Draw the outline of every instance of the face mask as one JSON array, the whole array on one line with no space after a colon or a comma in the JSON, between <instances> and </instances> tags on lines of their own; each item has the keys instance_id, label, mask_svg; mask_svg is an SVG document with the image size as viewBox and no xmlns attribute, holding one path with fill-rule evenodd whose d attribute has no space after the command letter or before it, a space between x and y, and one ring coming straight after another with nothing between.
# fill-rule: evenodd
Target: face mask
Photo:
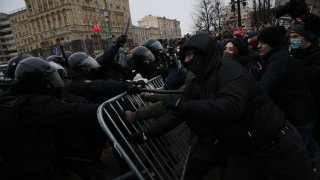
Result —
<instances>
[{"instance_id":1,"label":"face mask","mask_svg":"<svg viewBox=\"0 0 320 180\"><path fill-rule=\"evenodd\" d=\"M300 39L290 39L291 48L294 49L300 49L302 46L302 40Z\"/></svg>"},{"instance_id":2,"label":"face mask","mask_svg":"<svg viewBox=\"0 0 320 180\"><path fill-rule=\"evenodd\" d=\"M193 57L190 61L186 62L186 65L188 69L196 75L202 74L200 73L202 72L204 67L203 66L203 58L201 53L195 53Z\"/></svg>"},{"instance_id":3,"label":"face mask","mask_svg":"<svg viewBox=\"0 0 320 180\"><path fill-rule=\"evenodd\" d=\"M233 55L228 52L223 52L223 57L232 58L233 58Z\"/></svg>"}]
</instances>

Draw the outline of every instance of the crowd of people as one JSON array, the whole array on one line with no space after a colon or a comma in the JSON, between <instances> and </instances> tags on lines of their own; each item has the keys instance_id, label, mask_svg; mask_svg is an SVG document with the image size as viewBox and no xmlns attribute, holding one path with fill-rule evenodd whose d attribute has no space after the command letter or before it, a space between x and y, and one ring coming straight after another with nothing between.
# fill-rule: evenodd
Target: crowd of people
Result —
<instances>
[{"instance_id":1,"label":"crowd of people","mask_svg":"<svg viewBox=\"0 0 320 180\"><path fill-rule=\"evenodd\" d=\"M115 44L94 58L83 52L66 52L62 55L51 55L45 59L25 54L21 54L9 60L4 79L0 84L0 179L9 180L23 180L65 179L71 172L86 180L105 179L94 168L107 168L114 165L102 163L100 154L107 145L108 139L99 126L96 113L99 104L121 93L139 94L144 101L152 102L149 106L134 111L126 110L123 114L127 124L157 118L157 120L137 133L130 135L127 139L133 144L139 144L162 135L177 127L180 123L185 122L194 134L191 153L186 166L185 179L202 179L212 168L219 167L223 170L220 179L233 180L270 179L313 180L316 170L316 153L320 140L320 49L319 42L320 28L314 24L320 24L320 17L308 13L303 22L297 21L288 29L282 26L272 26L253 31L221 37L214 37L203 32L166 42L152 38L128 52L124 48L127 38L126 34L118 37ZM175 95L170 94L162 95L141 92L141 88L148 80L159 75L164 79L164 90L183 90L183 94Z\"/></svg>"}]
</instances>

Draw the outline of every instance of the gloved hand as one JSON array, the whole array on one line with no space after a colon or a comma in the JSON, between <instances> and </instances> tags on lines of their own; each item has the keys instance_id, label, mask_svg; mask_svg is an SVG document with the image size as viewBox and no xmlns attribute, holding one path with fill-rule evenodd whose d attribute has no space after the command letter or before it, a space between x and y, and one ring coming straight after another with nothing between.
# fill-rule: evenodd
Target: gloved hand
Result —
<instances>
[{"instance_id":1,"label":"gloved hand","mask_svg":"<svg viewBox=\"0 0 320 180\"><path fill-rule=\"evenodd\" d=\"M126 43L127 39L127 35L123 35L119 36L116 40L115 45L119 47L124 47L122 46Z\"/></svg>"},{"instance_id":2,"label":"gloved hand","mask_svg":"<svg viewBox=\"0 0 320 180\"><path fill-rule=\"evenodd\" d=\"M141 88L137 85L133 83L127 82L125 82L124 87L125 91L129 94L137 94L141 93Z\"/></svg>"},{"instance_id":3,"label":"gloved hand","mask_svg":"<svg viewBox=\"0 0 320 180\"><path fill-rule=\"evenodd\" d=\"M150 101L151 94L147 92L142 92L140 95L140 96L142 99L143 100L147 102L151 102Z\"/></svg>"},{"instance_id":4,"label":"gloved hand","mask_svg":"<svg viewBox=\"0 0 320 180\"><path fill-rule=\"evenodd\" d=\"M125 119L127 123L131 124L136 121L137 121L137 117L136 112L129 111L125 111L124 113Z\"/></svg>"},{"instance_id":5,"label":"gloved hand","mask_svg":"<svg viewBox=\"0 0 320 180\"><path fill-rule=\"evenodd\" d=\"M305 0L290 0L290 8L289 13L292 18L302 17L301 16L308 13L308 7Z\"/></svg>"},{"instance_id":6,"label":"gloved hand","mask_svg":"<svg viewBox=\"0 0 320 180\"><path fill-rule=\"evenodd\" d=\"M134 133L128 136L127 140L131 143L136 144L141 144L143 143L148 139L143 132L138 132L140 133Z\"/></svg>"},{"instance_id":7,"label":"gloved hand","mask_svg":"<svg viewBox=\"0 0 320 180\"><path fill-rule=\"evenodd\" d=\"M141 87L145 87L146 85L145 81L141 80L137 80L139 81L132 81L133 83L140 86Z\"/></svg>"},{"instance_id":8,"label":"gloved hand","mask_svg":"<svg viewBox=\"0 0 320 180\"><path fill-rule=\"evenodd\" d=\"M170 109L176 111L180 111L181 109L182 102L180 98L177 97L177 95L167 95L162 101L164 106L165 106L166 109Z\"/></svg>"}]
</instances>

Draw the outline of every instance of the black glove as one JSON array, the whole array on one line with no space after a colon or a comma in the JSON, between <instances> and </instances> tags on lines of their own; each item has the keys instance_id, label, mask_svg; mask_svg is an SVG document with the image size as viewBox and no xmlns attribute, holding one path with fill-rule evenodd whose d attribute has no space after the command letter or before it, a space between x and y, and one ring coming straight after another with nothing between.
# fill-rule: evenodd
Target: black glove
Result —
<instances>
[{"instance_id":1,"label":"black glove","mask_svg":"<svg viewBox=\"0 0 320 180\"><path fill-rule=\"evenodd\" d=\"M308 7L305 0L290 0L290 8L289 13L292 18L295 18L300 17L305 14L308 13Z\"/></svg>"},{"instance_id":2,"label":"black glove","mask_svg":"<svg viewBox=\"0 0 320 180\"><path fill-rule=\"evenodd\" d=\"M181 108L182 102L180 98L179 98L175 95L167 95L162 101L164 106L165 106L166 109L169 109L177 111L181 110Z\"/></svg>"},{"instance_id":3,"label":"black glove","mask_svg":"<svg viewBox=\"0 0 320 180\"><path fill-rule=\"evenodd\" d=\"M127 140L131 143L136 144L140 144L144 143L147 139L147 138L143 132L138 132L140 133L134 133L128 136Z\"/></svg>"},{"instance_id":4,"label":"black glove","mask_svg":"<svg viewBox=\"0 0 320 180\"><path fill-rule=\"evenodd\" d=\"M129 94L140 94L141 92L141 88L137 85L133 83L126 82L124 86L125 91Z\"/></svg>"},{"instance_id":5,"label":"black glove","mask_svg":"<svg viewBox=\"0 0 320 180\"><path fill-rule=\"evenodd\" d=\"M119 36L116 40L115 45L119 47L121 47L126 43L127 39L127 35L123 35Z\"/></svg>"},{"instance_id":6,"label":"black glove","mask_svg":"<svg viewBox=\"0 0 320 180\"><path fill-rule=\"evenodd\" d=\"M308 13L308 7L305 0L290 0L290 1L282 5L280 5L274 8L274 11L276 18L281 18L279 17L283 16L287 14L291 14L289 15L294 19Z\"/></svg>"},{"instance_id":7,"label":"black glove","mask_svg":"<svg viewBox=\"0 0 320 180\"><path fill-rule=\"evenodd\" d=\"M145 81L141 80L137 80L139 81L132 81L133 83L141 87L145 87L146 85Z\"/></svg>"}]
</instances>

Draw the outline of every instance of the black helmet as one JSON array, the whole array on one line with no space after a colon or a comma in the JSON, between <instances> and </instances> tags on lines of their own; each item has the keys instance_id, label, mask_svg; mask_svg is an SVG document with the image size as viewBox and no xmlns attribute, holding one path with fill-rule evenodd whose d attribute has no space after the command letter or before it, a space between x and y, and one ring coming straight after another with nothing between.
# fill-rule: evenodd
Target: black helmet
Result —
<instances>
[{"instance_id":1,"label":"black helmet","mask_svg":"<svg viewBox=\"0 0 320 180\"><path fill-rule=\"evenodd\" d=\"M135 64L145 64L156 61L154 56L150 50L143 46L137 46L134 50L132 57L133 60Z\"/></svg>"},{"instance_id":2,"label":"black helmet","mask_svg":"<svg viewBox=\"0 0 320 180\"><path fill-rule=\"evenodd\" d=\"M142 46L144 46L148 48L149 50L153 51L157 50L158 51L162 50L163 48L162 44L156 39L148 39L147 41L142 44Z\"/></svg>"},{"instance_id":3,"label":"black helmet","mask_svg":"<svg viewBox=\"0 0 320 180\"><path fill-rule=\"evenodd\" d=\"M61 78L66 78L67 76L67 72L64 67L54 61L49 61L51 62L47 62L56 69L59 74Z\"/></svg>"},{"instance_id":4,"label":"black helmet","mask_svg":"<svg viewBox=\"0 0 320 180\"><path fill-rule=\"evenodd\" d=\"M51 55L47 57L46 60L48 62L54 61L55 63L59 64L63 64L64 62L64 61L62 57L58 55Z\"/></svg>"},{"instance_id":5,"label":"black helmet","mask_svg":"<svg viewBox=\"0 0 320 180\"><path fill-rule=\"evenodd\" d=\"M16 68L20 61L22 61L22 60L33 56L29 55L30 54L21 54L12 58L8 61L8 65L6 70L5 72L6 76L11 77L9 78L14 78L15 74L15 72Z\"/></svg>"},{"instance_id":6,"label":"black helmet","mask_svg":"<svg viewBox=\"0 0 320 180\"><path fill-rule=\"evenodd\" d=\"M81 71L81 67L89 67L91 69L96 69L100 67L99 63L93 58L85 53L83 52L75 52L77 53L73 53L68 59L68 64L70 68L74 70L79 72Z\"/></svg>"},{"instance_id":7,"label":"black helmet","mask_svg":"<svg viewBox=\"0 0 320 180\"><path fill-rule=\"evenodd\" d=\"M67 60L73 53L74 52L69 51L65 51L64 53L66 57ZM65 58L63 56L62 53L60 57L63 59Z\"/></svg>"},{"instance_id":8,"label":"black helmet","mask_svg":"<svg viewBox=\"0 0 320 180\"><path fill-rule=\"evenodd\" d=\"M145 78L153 78L156 73L156 67L155 58L153 54L150 50L143 46L139 46L135 48L133 53L132 56L132 60L134 68L135 69L137 73L139 73Z\"/></svg>"},{"instance_id":9,"label":"black helmet","mask_svg":"<svg viewBox=\"0 0 320 180\"><path fill-rule=\"evenodd\" d=\"M114 61L115 63L125 67L127 67L127 58L126 60L127 56L127 52L121 47L120 47L115 57Z\"/></svg>"},{"instance_id":10,"label":"black helmet","mask_svg":"<svg viewBox=\"0 0 320 180\"><path fill-rule=\"evenodd\" d=\"M95 60L98 62L100 62L100 59L104 53L100 53L95 56Z\"/></svg>"},{"instance_id":11,"label":"black helmet","mask_svg":"<svg viewBox=\"0 0 320 180\"><path fill-rule=\"evenodd\" d=\"M46 92L50 92L55 94L53 95L61 94L61 89L63 89L64 85L64 84L56 69L43 59L36 57L30 57L21 61L18 65L15 72L15 79L17 82L17 86L22 90L25 92L36 92L34 91L43 92L46 90L51 90L49 91L45 91ZM57 90L57 89L60 89L59 94Z\"/></svg>"}]
</instances>

